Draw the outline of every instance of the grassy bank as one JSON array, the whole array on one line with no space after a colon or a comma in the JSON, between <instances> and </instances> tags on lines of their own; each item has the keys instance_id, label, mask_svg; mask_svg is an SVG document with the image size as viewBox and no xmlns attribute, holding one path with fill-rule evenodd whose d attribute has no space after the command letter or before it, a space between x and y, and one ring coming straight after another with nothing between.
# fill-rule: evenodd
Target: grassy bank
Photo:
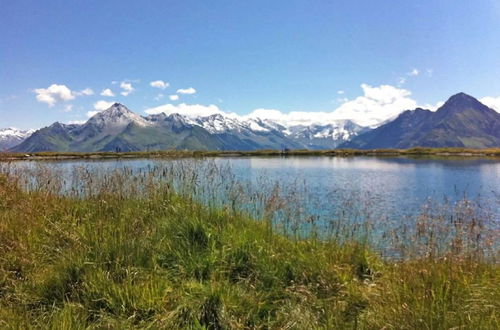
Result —
<instances>
[{"instance_id":1,"label":"grassy bank","mask_svg":"<svg viewBox=\"0 0 500 330\"><path fill-rule=\"evenodd\" d=\"M12 153L6 152L0 153L0 160L55 159L101 159L124 158L165 158L210 157L230 157L269 156L337 156L341 157L358 156L407 156L411 157L426 156L432 156L447 157L451 156L460 157L500 157L500 148L477 149L459 148L422 148L421 147L408 149L377 149L371 150L349 149L317 150L286 150L288 151L274 150L238 151L199 151L177 150L151 151L123 152L48 152L26 153Z\"/></svg>"},{"instance_id":2,"label":"grassy bank","mask_svg":"<svg viewBox=\"0 0 500 330\"><path fill-rule=\"evenodd\" d=\"M27 176L10 174L0 176L0 328L166 328L215 329L230 328L295 329L498 329L500 325L500 268L496 260L484 256L473 224L460 229L466 232L447 250L395 260L382 259L365 244L355 240L318 239L316 235L303 239L285 236L266 220L256 221L229 207L204 206L173 189L170 182L161 183L150 176L135 182L127 171L104 178L89 173L84 184L83 193L61 194L62 178L55 172L37 178L30 192L19 188ZM430 217L420 224L419 232L430 246L437 237Z\"/></svg>"}]
</instances>

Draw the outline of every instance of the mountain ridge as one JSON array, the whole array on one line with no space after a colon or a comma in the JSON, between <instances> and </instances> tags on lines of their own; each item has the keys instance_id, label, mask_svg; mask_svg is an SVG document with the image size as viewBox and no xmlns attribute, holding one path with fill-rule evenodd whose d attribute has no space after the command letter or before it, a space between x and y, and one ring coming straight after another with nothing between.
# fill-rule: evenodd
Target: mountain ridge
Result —
<instances>
[{"instance_id":1,"label":"mountain ridge","mask_svg":"<svg viewBox=\"0 0 500 330\"><path fill-rule=\"evenodd\" d=\"M477 148L496 147L500 146L500 114L482 103L473 97L464 93L459 93L452 96L439 108L435 112L419 108L402 112L396 119L358 136L348 142L341 144L341 148L373 149L386 148L437 147L456 147Z\"/></svg>"},{"instance_id":2,"label":"mountain ridge","mask_svg":"<svg viewBox=\"0 0 500 330\"><path fill-rule=\"evenodd\" d=\"M36 130L21 130L14 127L10 127L6 128L0 128L0 150L6 150L11 148L21 143L32 134Z\"/></svg>"},{"instance_id":3,"label":"mountain ridge","mask_svg":"<svg viewBox=\"0 0 500 330\"><path fill-rule=\"evenodd\" d=\"M116 103L109 108L92 116L88 121L80 125L56 123L36 131L28 138L18 145L13 147L11 151L24 152L49 151L130 151L161 149L237 150L274 149L299 149L311 147L298 140L288 128L271 121L255 118L243 120L217 114L192 118L178 114L159 114L144 116L139 116L122 104ZM323 145L332 148L345 140L345 136L349 137L357 134L363 128L348 121L343 121L344 126L340 127L330 124L328 132L319 138L321 142L318 146L314 144L311 146L319 148ZM301 128L305 130L318 129L315 126ZM308 140L315 140L314 133ZM347 126L351 131L345 131ZM342 128L342 132L335 131Z\"/></svg>"},{"instance_id":4,"label":"mountain ridge","mask_svg":"<svg viewBox=\"0 0 500 330\"><path fill-rule=\"evenodd\" d=\"M435 112L421 108L403 111L396 118L373 129L360 126L349 120L343 120L322 124L300 125L284 125L269 119L238 117L220 114L192 117L175 113L168 115L164 113L141 116L119 103L115 103L109 108L94 115L82 124L64 124L58 122L20 137L9 150L19 152L58 151L129 151L179 149L200 150L238 150L275 149L319 149L352 148L365 149L427 147L463 147L476 148L500 146L500 114L483 104L473 97L464 93L459 93L452 96Z\"/></svg>"}]
</instances>

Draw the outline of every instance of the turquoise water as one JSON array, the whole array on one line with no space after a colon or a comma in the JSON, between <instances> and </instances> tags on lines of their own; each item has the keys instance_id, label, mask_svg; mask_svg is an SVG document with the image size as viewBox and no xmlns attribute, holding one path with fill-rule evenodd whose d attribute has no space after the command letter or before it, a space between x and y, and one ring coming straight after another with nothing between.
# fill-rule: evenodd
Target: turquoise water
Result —
<instances>
[{"instance_id":1,"label":"turquoise water","mask_svg":"<svg viewBox=\"0 0 500 330\"><path fill-rule=\"evenodd\" d=\"M0 163L0 167L18 169L31 168L35 174L41 168L50 168L64 178L66 186L60 192L76 192L77 196L86 193L81 184L81 173L92 177L93 182L113 182L113 171L126 171L129 182L138 188L133 194L140 193L142 186L146 186L148 174L153 174L173 184L177 192L192 196L205 203L245 212L259 219L270 219L284 234L306 236L313 232L320 236L334 237L340 241L344 240L366 238L366 242L386 256L401 257L400 243L415 241L420 223L433 219L431 225L425 225L440 236L439 240L445 247L457 232L482 242L492 241L493 246L498 247L498 234L500 230L500 160L464 158L456 159L350 157L290 157L284 158L272 157L230 158L223 157L203 159L155 160L150 159L63 161L24 161L9 163ZM26 177L26 183L37 185L35 176ZM425 235L419 239L424 246L429 238ZM20 175L29 176L30 172L22 170Z\"/></svg>"},{"instance_id":2,"label":"turquoise water","mask_svg":"<svg viewBox=\"0 0 500 330\"><path fill-rule=\"evenodd\" d=\"M96 168L106 171L125 167L137 172L149 168L167 165L176 169L192 162L200 165L200 174L196 187L205 194L213 194L219 189L221 203L230 198L222 192L228 190L223 181L229 178L243 184L246 193L268 195L279 185L279 195L289 204L297 208L303 218L312 216L324 223L341 213L352 222L368 218L399 224L409 217L415 217L432 204L445 204L452 208L459 201L465 199L472 200L480 206L494 224L500 224L500 161L493 159L480 159L466 158L454 159L353 157L349 158L335 157L305 157L269 158L263 157L239 158L223 158L200 160L150 160L146 159L27 162L14 163L16 167L33 167L40 163L70 171L77 167ZM214 164L223 170L211 172L210 176L220 176L220 178L208 178L202 169L204 164ZM240 203L252 210L252 203L259 203L258 199L250 199ZM206 189L199 189L204 185L210 186Z\"/></svg>"},{"instance_id":3,"label":"turquoise water","mask_svg":"<svg viewBox=\"0 0 500 330\"><path fill-rule=\"evenodd\" d=\"M465 198L469 199L482 200L496 215L498 220L500 216L500 161L484 159L421 159L358 157L348 158L322 157L302 158L264 158L234 159L230 160L238 176L243 179L252 179L264 173L269 177L280 182L287 182L291 180L304 181L309 188L308 193L315 200L319 200L322 208L330 208L329 203L339 195L372 199L371 211L385 214L389 216L412 214L420 211L422 206L430 200L437 202L449 201L451 203Z\"/></svg>"}]
</instances>

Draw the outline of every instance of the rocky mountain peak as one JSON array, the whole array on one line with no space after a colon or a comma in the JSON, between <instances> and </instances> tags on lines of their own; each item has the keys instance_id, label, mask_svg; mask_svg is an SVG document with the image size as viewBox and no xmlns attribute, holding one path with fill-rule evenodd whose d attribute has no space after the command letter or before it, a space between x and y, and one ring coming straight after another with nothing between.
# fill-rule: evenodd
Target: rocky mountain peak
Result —
<instances>
[{"instance_id":1,"label":"rocky mountain peak","mask_svg":"<svg viewBox=\"0 0 500 330\"><path fill-rule=\"evenodd\" d=\"M96 114L88 120L87 124L91 124L96 125L101 127L106 126L125 126L133 122L141 126L145 126L149 123L146 119L138 115L129 109L124 105L120 103L115 103L107 109Z\"/></svg>"},{"instance_id":2,"label":"rocky mountain peak","mask_svg":"<svg viewBox=\"0 0 500 330\"><path fill-rule=\"evenodd\" d=\"M484 108L485 106L475 98L465 93L461 92L450 97L440 109L445 108L450 108L460 110L473 108L474 109Z\"/></svg>"}]
</instances>

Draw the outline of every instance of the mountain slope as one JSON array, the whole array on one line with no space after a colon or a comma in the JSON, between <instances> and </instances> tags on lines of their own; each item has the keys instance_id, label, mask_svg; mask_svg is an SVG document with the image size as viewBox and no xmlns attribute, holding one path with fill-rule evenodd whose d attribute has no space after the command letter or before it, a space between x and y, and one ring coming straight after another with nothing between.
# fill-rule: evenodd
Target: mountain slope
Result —
<instances>
[{"instance_id":1,"label":"mountain slope","mask_svg":"<svg viewBox=\"0 0 500 330\"><path fill-rule=\"evenodd\" d=\"M435 112L418 108L412 111L405 111L394 120L375 129L367 132L340 146L342 148L374 149L379 148L409 148L418 146L425 147L462 147L473 148L496 147L500 146L500 114L481 103L476 99L464 93L459 93L449 98L447 102Z\"/></svg>"},{"instance_id":2,"label":"mountain slope","mask_svg":"<svg viewBox=\"0 0 500 330\"><path fill-rule=\"evenodd\" d=\"M21 143L31 135L35 130L20 130L16 128L11 127L9 128L0 129L0 151L9 149Z\"/></svg>"},{"instance_id":3,"label":"mountain slope","mask_svg":"<svg viewBox=\"0 0 500 330\"><path fill-rule=\"evenodd\" d=\"M71 151L70 145L73 140L74 131L78 129L78 125L68 125L57 122L50 126L37 130L23 142L11 149L11 151L20 152L32 152L55 151Z\"/></svg>"},{"instance_id":4,"label":"mountain slope","mask_svg":"<svg viewBox=\"0 0 500 330\"><path fill-rule=\"evenodd\" d=\"M280 131L257 121L241 121L219 115L203 117L192 119L176 114L169 115L161 114L142 117L134 113L121 104L116 103L108 109L95 115L82 125L68 125L57 123L37 131L23 142L13 148L12 151L23 152L52 151L79 151L83 152L98 151L128 151L178 149L203 150L249 150L262 149L303 148L303 145L288 138Z\"/></svg>"},{"instance_id":5,"label":"mountain slope","mask_svg":"<svg viewBox=\"0 0 500 330\"><path fill-rule=\"evenodd\" d=\"M313 149L317 150L326 149L333 149L337 147L341 144L368 130L368 129L358 125L349 120L339 120L338 122L322 125L315 124L307 126L302 126L300 125L287 128L287 137L304 146L308 149Z\"/></svg>"},{"instance_id":6,"label":"mountain slope","mask_svg":"<svg viewBox=\"0 0 500 330\"><path fill-rule=\"evenodd\" d=\"M137 115L121 104L116 103L108 109L95 115L82 125L70 125L56 123L35 132L18 144L13 146L11 150L21 152L54 151L127 151L175 149L210 150L302 149L362 148L360 149L430 147L462 147L475 148L500 146L500 114L484 105L474 98L462 92L453 96L440 108L435 112L419 108L403 112L395 119L372 130L359 126L349 120L341 120L324 124L302 125L284 125L268 119L250 118L217 114L203 117L189 117L178 114L167 115L163 113L144 117Z\"/></svg>"}]
</instances>

